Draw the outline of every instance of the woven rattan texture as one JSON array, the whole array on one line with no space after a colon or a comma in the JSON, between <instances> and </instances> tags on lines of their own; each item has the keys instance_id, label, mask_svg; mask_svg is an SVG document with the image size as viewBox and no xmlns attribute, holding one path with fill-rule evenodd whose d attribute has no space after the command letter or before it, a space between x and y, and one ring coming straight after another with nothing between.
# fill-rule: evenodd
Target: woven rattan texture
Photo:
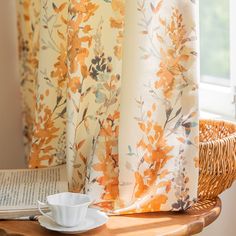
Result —
<instances>
[{"instance_id":1,"label":"woven rattan texture","mask_svg":"<svg viewBox=\"0 0 236 236\"><path fill-rule=\"evenodd\" d=\"M199 165L200 170L198 192L199 199L211 199L217 196L225 190L230 187L236 178L236 124L230 122L213 120L200 120L200 142Z\"/></svg>"}]
</instances>

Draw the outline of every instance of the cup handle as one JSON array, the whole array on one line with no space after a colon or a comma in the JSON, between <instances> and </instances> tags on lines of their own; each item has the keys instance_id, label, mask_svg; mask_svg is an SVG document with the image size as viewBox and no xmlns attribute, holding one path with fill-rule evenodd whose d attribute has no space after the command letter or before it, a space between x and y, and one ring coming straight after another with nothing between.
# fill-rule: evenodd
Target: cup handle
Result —
<instances>
[{"instance_id":1,"label":"cup handle","mask_svg":"<svg viewBox=\"0 0 236 236\"><path fill-rule=\"evenodd\" d=\"M54 222L56 221L50 216L44 212L43 211L41 208L41 206L49 206L45 203L41 202L38 200L38 209L40 213L50 219Z\"/></svg>"}]
</instances>

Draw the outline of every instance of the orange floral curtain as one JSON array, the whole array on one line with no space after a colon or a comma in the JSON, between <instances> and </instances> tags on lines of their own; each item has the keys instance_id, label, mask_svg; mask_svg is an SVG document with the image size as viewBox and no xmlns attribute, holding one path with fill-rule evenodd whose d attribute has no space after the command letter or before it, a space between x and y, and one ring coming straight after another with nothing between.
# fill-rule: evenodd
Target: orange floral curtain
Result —
<instances>
[{"instance_id":1,"label":"orange floral curtain","mask_svg":"<svg viewBox=\"0 0 236 236\"><path fill-rule=\"evenodd\" d=\"M135 212L145 212L187 209L197 198L198 168L198 96L197 87L198 67L196 18L197 6L194 0L56 0L18 0L18 18L20 73L23 108L24 136L26 155L30 168L42 168L66 163L71 191L87 192L103 210L111 211L115 214Z\"/></svg>"}]
</instances>

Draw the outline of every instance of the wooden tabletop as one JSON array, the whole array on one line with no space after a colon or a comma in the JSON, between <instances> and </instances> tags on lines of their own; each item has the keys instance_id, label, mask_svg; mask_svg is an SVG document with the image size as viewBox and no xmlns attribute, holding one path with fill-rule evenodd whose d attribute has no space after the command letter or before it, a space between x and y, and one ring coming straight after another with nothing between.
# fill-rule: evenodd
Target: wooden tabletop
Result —
<instances>
[{"instance_id":1,"label":"wooden tabletop","mask_svg":"<svg viewBox=\"0 0 236 236\"><path fill-rule=\"evenodd\" d=\"M107 224L99 228L77 235L82 236L89 236L93 235L100 236L168 236L177 236L192 235L201 232L203 228L215 221L220 214L221 210L221 202L219 198L214 199L216 200L207 201L195 204L195 206L183 213L166 212L137 214L122 216L111 216ZM28 221L11 221L2 220L0 223L0 236L10 235L39 236L55 236L59 235L58 232L52 232L41 227L38 222Z\"/></svg>"}]
</instances>

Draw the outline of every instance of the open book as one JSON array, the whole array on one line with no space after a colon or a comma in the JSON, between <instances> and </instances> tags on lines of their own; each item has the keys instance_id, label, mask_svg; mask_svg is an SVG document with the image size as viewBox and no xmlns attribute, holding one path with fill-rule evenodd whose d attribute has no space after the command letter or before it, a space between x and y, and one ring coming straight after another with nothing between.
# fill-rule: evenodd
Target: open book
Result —
<instances>
[{"instance_id":1,"label":"open book","mask_svg":"<svg viewBox=\"0 0 236 236\"><path fill-rule=\"evenodd\" d=\"M63 165L55 167L40 169L28 169L6 170L0 170L0 219L7 219L33 215L39 214L37 207L37 200L44 202L46 201L46 196L57 193L62 192L68 191L68 184L66 170L66 165Z\"/></svg>"}]
</instances>

